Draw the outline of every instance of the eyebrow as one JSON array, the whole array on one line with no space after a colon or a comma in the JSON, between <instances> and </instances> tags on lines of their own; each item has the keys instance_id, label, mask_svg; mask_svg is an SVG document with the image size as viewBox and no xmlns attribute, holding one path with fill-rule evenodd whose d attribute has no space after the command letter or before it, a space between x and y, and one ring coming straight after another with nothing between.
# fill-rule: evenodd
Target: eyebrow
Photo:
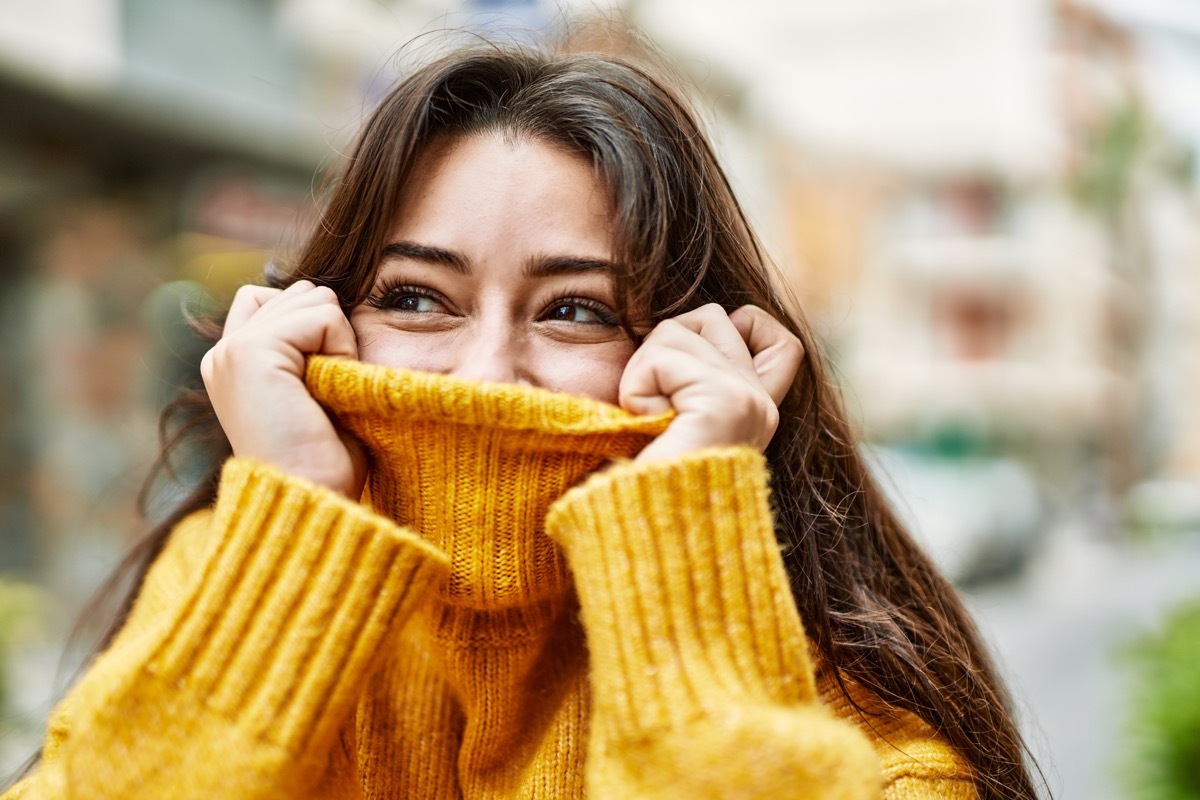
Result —
<instances>
[{"instance_id":1,"label":"eyebrow","mask_svg":"<svg viewBox=\"0 0 1200 800\"><path fill-rule=\"evenodd\" d=\"M391 242L383 248L383 259L407 259L446 267L458 273L466 275L471 273L470 262L460 253L442 248L418 244L406 241Z\"/></svg>"},{"instance_id":2,"label":"eyebrow","mask_svg":"<svg viewBox=\"0 0 1200 800\"><path fill-rule=\"evenodd\" d=\"M606 272L614 275L616 271L615 263L601 259L559 256L540 257L536 256L529 259L526 263L523 271L525 276L531 278L538 278L576 274L587 272Z\"/></svg>"},{"instance_id":3,"label":"eyebrow","mask_svg":"<svg viewBox=\"0 0 1200 800\"><path fill-rule=\"evenodd\" d=\"M530 278L541 278L590 272L606 272L611 274L616 272L616 266L613 262L603 259L568 256L546 256L534 255L527 260L523 269L524 276ZM467 275L472 272L470 261L459 252L435 246L423 245L408 241L397 241L384 246L383 259L407 259L448 268L459 274Z\"/></svg>"}]
</instances>

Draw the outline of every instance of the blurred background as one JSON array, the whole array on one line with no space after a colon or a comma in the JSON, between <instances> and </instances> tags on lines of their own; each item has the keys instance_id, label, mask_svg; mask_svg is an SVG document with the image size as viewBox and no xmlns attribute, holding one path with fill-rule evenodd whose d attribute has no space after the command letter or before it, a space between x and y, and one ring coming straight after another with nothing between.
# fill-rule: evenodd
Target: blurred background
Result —
<instances>
[{"instance_id":1,"label":"blurred background","mask_svg":"<svg viewBox=\"0 0 1200 800\"><path fill-rule=\"evenodd\" d=\"M15 769L41 742L43 720L75 666L63 644L78 613L144 527L135 499L157 450L157 413L176 387L193 380L202 346L187 332L180 306L220 303L298 242L315 217L314 198L363 118L413 58L463 32L530 40L570 24L572 48L632 52L651 41L687 76L745 206L828 348L867 451L915 532L965 593L1011 686L1022 723L1055 797L1200 797L1200 689L1200 632L1200 203L1200 4L1192 0L654 0L582 4L558 0L0 0L0 610L0 775ZM1189 794L1153 794L1174 781L1193 780Z\"/></svg>"}]
</instances>

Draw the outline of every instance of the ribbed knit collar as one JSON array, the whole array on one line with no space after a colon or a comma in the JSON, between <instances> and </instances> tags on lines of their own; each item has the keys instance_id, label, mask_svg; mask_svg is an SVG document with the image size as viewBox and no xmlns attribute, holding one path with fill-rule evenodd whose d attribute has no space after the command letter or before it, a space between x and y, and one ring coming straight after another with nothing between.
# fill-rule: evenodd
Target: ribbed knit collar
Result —
<instances>
[{"instance_id":1,"label":"ribbed knit collar","mask_svg":"<svg viewBox=\"0 0 1200 800\"><path fill-rule=\"evenodd\" d=\"M671 415L639 418L606 403L529 387L481 382L324 357L311 357L305 377L311 393L345 429L363 441L371 457L365 499L375 510L409 527L446 552L452 567L441 595L449 605L480 610L514 609L561 597L570 590L569 577L560 550L543 532L547 508L571 487L612 458L632 457L666 427Z\"/></svg>"}]
</instances>

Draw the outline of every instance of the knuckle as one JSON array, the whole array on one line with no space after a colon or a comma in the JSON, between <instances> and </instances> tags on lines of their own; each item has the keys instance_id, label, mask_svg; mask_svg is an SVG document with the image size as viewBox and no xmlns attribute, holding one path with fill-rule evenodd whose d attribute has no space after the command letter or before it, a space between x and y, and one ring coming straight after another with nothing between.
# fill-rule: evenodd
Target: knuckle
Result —
<instances>
[{"instance_id":1,"label":"knuckle","mask_svg":"<svg viewBox=\"0 0 1200 800\"><path fill-rule=\"evenodd\" d=\"M206 355L210 362L211 369L218 369L221 363L228 359L231 337L225 337L215 344Z\"/></svg>"},{"instance_id":2,"label":"knuckle","mask_svg":"<svg viewBox=\"0 0 1200 800\"><path fill-rule=\"evenodd\" d=\"M773 432L778 426L780 419L780 413L778 407L772 403L768 403L764 409L763 414L763 421L767 430Z\"/></svg>"},{"instance_id":3,"label":"knuckle","mask_svg":"<svg viewBox=\"0 0 1200 800\"><path fill-rule=\"evenodd\" d=\"M234 335L223 338L217 342L207 355L210 359L210 369L214 375L237 364L245 346L245 337Z\"/></svg>"},{"instance_id":4,"label":"knuckle","mask_svg":"<svg viewBox=\"0 0 1200 800\"><path fill-rule=\"evenodd\" d=\"M339 305L327 304L316 308L314 312L317 316L318 320L323 326L330 327L336 327L349 323Z\"/></svg>"},{"instance_id":5,"label":"knuckle","mask_svg":"<svg viewBox=\"0 0 1200 800\"><path fill-rule=\"evenodd\" d=\"M734 392L729 402L731 412L740 417L759 419L766 421L778 417L778 410L771 398L760 389L749 385L742 385Z\"/></svg>"},{"instance_id":6,"label":"knuckle","mask_svg":"<svg viewBox=\"0 0 1200 800\"><path fill-rule=\"evenodd\" d=\"M690 318L705 325L718 325L729 322L730 316L728 312L719 304L715 302L710 302L698 308L691 314Z\"/></svg>"},{"instance_id":7,"label":"knuckle","mask_svg":"<svg viewBox=\"0 0 1200 800\"><path fill-rule=\"evenodd\" d=\"M783 334L776 343L776 350L788 361L794 364L798 365L803 358L806 351L803 343L800 338L785 329Z\"/></svg>"},{"instance_id":8,"label":"knuckle","mask_svg":"<svg viewBox=\"0 0 1200 800\"><path fill-rule=\"evenodd\" d=\"M653 345L661 343L664 339L678 335L679 331L684 330L684 326L674 318L669 318L659 322L645 338L643 342L643 349L648 345Z\"/></svg>"},{"instance_id":9,"label":"knuckle","mask_svg":"<svg viewBox=\"0 0 1200 800\"><path fill-rule=\"evenodd\" d=\"M216 342L203 356L200 364L201 376L206 386L210 387L215 381L219 381L222 372L228 370L231 360L231 353L235 353L236 349L231 351L230 337L225 337Z\"/></svg>"},{"instance_id":10,"label":"knuckle","mask_svg":"<svg viewBox=\"0 0 1200 800\"><path fill-rule=\"evenodd\" d=\"M207 384L211 382L213 371L213 363L215 346L207 351L202 358L200 364L200 370L203 381Z\"/></svg>"},{"instance_id":11,"label":"knuckle","mask_svg":"<svg viewBox=\"0 0 1200 800\"><path fill-rule=\"evenodd\" d=\"M734 321L741 320L745 320L751 322L756 322L761 320L765 317L770 318L770 315L765 313L761 308L751 304L747 304L739 307L729 314L729 318Z\"/></svg>"}]
</instances>

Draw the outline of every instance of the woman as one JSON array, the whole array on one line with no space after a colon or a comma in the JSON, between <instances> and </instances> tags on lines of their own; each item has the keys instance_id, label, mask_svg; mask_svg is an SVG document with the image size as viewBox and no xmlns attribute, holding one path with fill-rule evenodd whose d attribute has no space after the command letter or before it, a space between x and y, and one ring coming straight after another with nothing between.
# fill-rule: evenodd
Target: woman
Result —
<instances>
[{"instance_id":1,"label":"woman","mask_svg":"<svg viewBox=\"0 0 1200 800\"><path fill-rule=\"evenodd\" d=\"M772 289L766 260L693 116L675 93L641 68L614 58L490 47L456 52L413 72L373 113L298 264L274 286L241 289L202 368L209 403L233 453L150 544L157 556L119 633L52 717L42 763L8 797L194 796L433 797L1034 797L1019 738L988 659L956 595L910 542L867 474L810 335Z\"/></svg>"}]
</instances>

